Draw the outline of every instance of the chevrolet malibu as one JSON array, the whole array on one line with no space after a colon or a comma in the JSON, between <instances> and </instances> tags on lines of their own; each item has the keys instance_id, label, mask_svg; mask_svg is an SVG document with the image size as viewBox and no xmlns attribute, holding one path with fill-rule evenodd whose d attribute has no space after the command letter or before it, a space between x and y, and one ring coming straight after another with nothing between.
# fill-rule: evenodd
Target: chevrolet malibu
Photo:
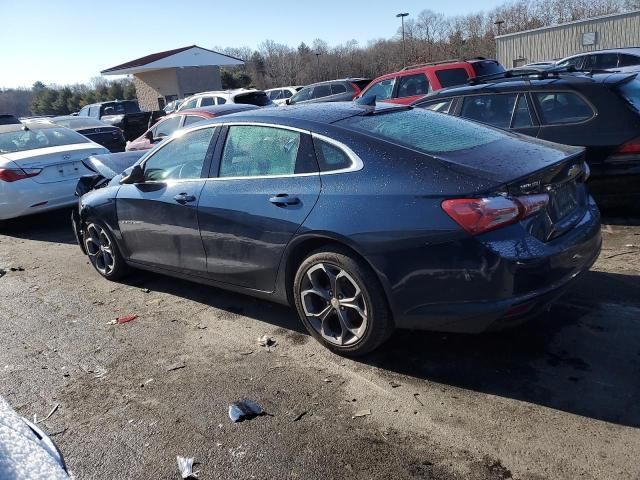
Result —
<instances>
[{"instance_id":1,"label":"chevrolet malibu","mask_svg":"<svg viewBox=\"0 0 640 480\"><path fill-rule=\"evenodd\" d=\"M71 130L54 124L32 123L27 126L21 124L0 126L0 221L73 205L77 200L73 194L79 178L84 174L91 173L80 162L91 155L109 153L106 148Z\"/></svg>"},{"instance_id":2,"label":"chevrolet malibu","mask_svg":"<svg viewBox=\"0 0 640 480\"><path fill-rule=\"evenodd\" d=\"M119 279L133 266L293 305L309 333L332 351L345 355L362 355L381 345L396 328L475 333L516 324L544 310L581 273L591 268L601 248L599 211L584 186L589 173L582 148L557 145L420 109L391 105L323 104L249 112L203 122L176 134L142 157L129 171L81 197L74 226L80 245L97 271L108 279Z\"/></svg>"}]
</instances>

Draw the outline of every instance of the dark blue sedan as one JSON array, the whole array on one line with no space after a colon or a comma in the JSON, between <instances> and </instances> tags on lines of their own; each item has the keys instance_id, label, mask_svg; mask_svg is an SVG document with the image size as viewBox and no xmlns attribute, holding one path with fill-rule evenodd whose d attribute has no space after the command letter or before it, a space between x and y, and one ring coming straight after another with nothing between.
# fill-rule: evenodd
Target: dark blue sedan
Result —
<instances>
[{"instance_id":1,"label":"dark blue sedan","mask_svg":"<svg viewBox=\"0 0 640 480\"><path fill-rule=\"evenodd\" d=\"M115 281L132 266L200 282L295 306L307 330L328 348L345 355L365 354L383 343L396 327L456 332L477 332L515 324L546 309L572 280L596 261L601 245L599 213L584 184L589 174L582 148L563 146L513 134L460 119L411 107L325 104L254 111L207 121L179 132L142 157L128 173L81 197L75 224L80 244L99 274Z\"/></svg>"}]
</instances>

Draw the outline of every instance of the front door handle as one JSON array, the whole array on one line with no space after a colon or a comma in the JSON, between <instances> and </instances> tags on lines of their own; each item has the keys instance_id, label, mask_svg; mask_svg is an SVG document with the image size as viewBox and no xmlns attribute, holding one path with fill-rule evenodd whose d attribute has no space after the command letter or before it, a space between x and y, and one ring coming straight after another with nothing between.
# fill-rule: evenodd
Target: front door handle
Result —
<instances>
[{"instance_id":1,"label":"front door handle","mask_svg":"<svg viewBox=\"0 0 640 480\"><path fill-rule=\"evenodd\" d=\"M297 197L287 195L289 194L278 194L270 198L269 201L274 204L278 206L296 205L300 203L300 199Z\"/></svg>"},{"instance_id":2,"label":"front door handle","mask_svg":"<svg viewBox=\"0 0 640 480\"><path fill-rule=\"evenodd\" d=\"M179 194L174 196L174 200L179 203L183 204L196 201L196 196L185 193L181 193Z\"/></svg>"}]
</instances>

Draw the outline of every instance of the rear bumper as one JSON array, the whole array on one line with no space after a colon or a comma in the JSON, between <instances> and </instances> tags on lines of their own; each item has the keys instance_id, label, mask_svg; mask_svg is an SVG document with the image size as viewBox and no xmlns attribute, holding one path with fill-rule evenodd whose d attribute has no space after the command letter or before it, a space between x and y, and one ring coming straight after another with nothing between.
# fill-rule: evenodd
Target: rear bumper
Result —
<instances>
[{"instance_id":1,"label":"rear bumper","mask_svg":"<svg viewBox=\"0 0 640 480\"><path fill-rule=\"evenodd\" d=\"M65 181L50 183L38 183L28 179L10 183L0 182L0 220L6 220L70 206L77 202L74 192L78 179L74 178Z\"/></svg>"},{"instance_id":2,"label":"rear bumper","mask_svg":"<svg viewBox=\"0 0 640 480\"><path fill-rule=\"evenodd\" d=\"M563 293L580 274L586 271L596 262L601 249L600 218L598 208L591 202L586 214L574 228L549 244L540 246L535 255L523 254L517 251L520 240L514 241L511 249L504 247L504 241L490 235L481 241L490 249L499 254L498 259L492 268L500 274L491 277L488 291L495 292L494 298L470 301L462 300L472 294L464 291L469 287L462 278L459 283L459 302L435 303L418 305L395 317L396 325L401 328L467 333L477 333L517 323L544 310ZM529 246L520 246L521 250L535 251Z\"/></svg>"}]
</instances>

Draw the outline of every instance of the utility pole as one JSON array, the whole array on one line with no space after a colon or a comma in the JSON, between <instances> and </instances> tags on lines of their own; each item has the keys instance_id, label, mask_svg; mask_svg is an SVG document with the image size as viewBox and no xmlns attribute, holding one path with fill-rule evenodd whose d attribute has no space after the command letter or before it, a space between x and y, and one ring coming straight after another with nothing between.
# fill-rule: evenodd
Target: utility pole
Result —
<instances>
[{"instance_id":1,"label":"utility pole","mask_svg":"<svg viewBox=\"0 0 640 480\"><path fill-rule=\"evenodd\" d=\"M402 37L403 57L403 65L406 66L406 54L405 39L404 18L405 17L409 15L409 13L398 13L395 18L401 18L402 28Z\"/></svg>"},{"instance_id":2,"label":"utility pole","mask_svg":"<svg viewBox=\"0 0 640 480\"><path fill-rule=\"evenodd\" d=\"M505 23L504 20L498 20L494 22L494 26L495 24L497 26L497 30L498 36L500 36L502 31L502 25Z\"/></svg>"},{"instance_id":3,"label":"utility pole","mask_svg":"<svg viewBox=\"0 0 640 480\"><path fill-rule=\"evenodd\" d=\"M322 80L320 73L320 66L319 59L322 54L321 52L316 52L315 54L317 61L317 62L318 79L321 80Z\"/></svg>"}]
</instances>

